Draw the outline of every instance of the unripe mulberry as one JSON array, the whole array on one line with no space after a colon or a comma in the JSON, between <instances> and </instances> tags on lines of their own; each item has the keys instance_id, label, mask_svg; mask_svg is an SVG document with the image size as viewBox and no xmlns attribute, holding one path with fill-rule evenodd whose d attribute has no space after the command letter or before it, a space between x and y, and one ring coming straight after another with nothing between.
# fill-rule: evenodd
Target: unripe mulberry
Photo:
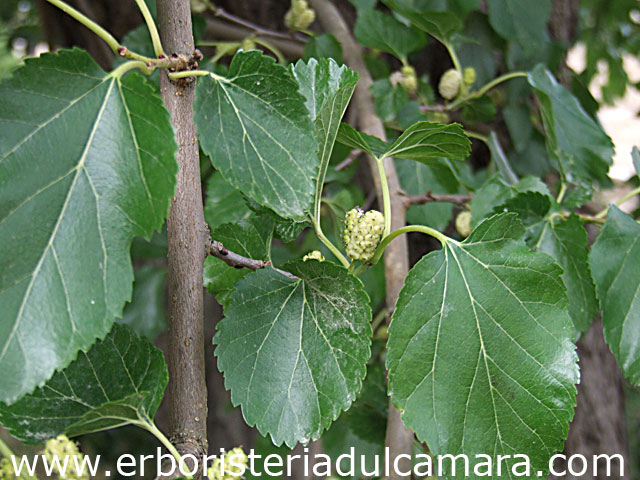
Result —
<instances>
[{"instance_id":1,"label":"unripe mulberry","mask_svg":"<svg viewBox=\"0 0 640 480\"><path fill-rule=\"evenodd\" d=\"M455 224L458 232L461 236L465 238L469 236L472 230L471 225L471 212L465 210L465 211L460 212L456 218Z\"/></svg>"},{"instance_id":2,"label":"unripe mulberry","mask_svg":"<svg viewBox=\"0 0 640 480\"><path fill-rule=\"evenodd\" d=\"M463 71L463 80L466 86L470 87L475 83L476 79L476 70L472 67L466 67Z\"/></svg>"},{"instance_id":3,"label":"unripe mulberry","mask_svg":"<svg viewBox=\"0 0 640 480\"><path fill-rule=\"evenodd\" d=\"M315 250L310 252L303 257L303 261L312 260L316 260L322 263L325 259L321 252L319 250Z\"/></svg>"},{"instance_id":4,"label":"unripe mulberry","mask_svg":"<svg viewBox=\"0 0 640 480\"><path fill-rule=\"evenodd\" d=\"M357 207L347 212L345 219L345 225L343 236L347 256L353 260L359 260L365 262L369 261L374 255L377 246L384 232L384 215L380 212L373 210L366 212Z\"/></svg>"},{"instance_id":5,"label":"unripe mulberry","mask_svg":"<svg viewBox=\"0 0 640 480\"><path fill-rule=\"evenodd\" d=\"M441 96L447 100L452 100L459 94L462 79L460 73L454 69L450 69L443 74L440 80L439 85L439 92Z\"/></svg>"},{"instance_id":6,"label":"unripe mulberry","mask_svg":"<svg viewBox=\"0 0 640 480\"><path fill-rule=\"evenodd\" d=\"M222 456L215 458L212 464L207 471L207 477L211 480L238 480L246 470L248 462L248 457L241 447L236 447Z\"/></svg>"},{"instance_id":7,"label":"unripe mulberry","mask_svg":"<svg viewBox=\"0 0 640 480\"><path fill-rule=\"evenodd\" d=\"M80 472L76 467L76 457L78 465L82 465L83 455L79 450L77 444L69 439L66 435L59 435L58 437L51 439L46 442L43 454L51 466L52 464L55 470L58 464L54 462L54 458L58 459L59 465L64 465L66 462L66 468L64 472L60 471L56 471L60 480L88 480L89 476L87 471ZM67 461L64 460L69 457Z\"/></svg>"},{"instance_id":8,"label":"unripe mulberry","mask_svg":"<svg viewBox=\"0 0 640 480\"><path fill-rule=\"evenodd\" d=\"M399 83L401 84L408 93L414 93L417 89L418 85L418 81L416 73L414 68L409 65L405 65L401 70L402 76Z\"/></svg>"},{"instance_id":9,"label":"unripe mulberry","mask_svg":"<svg viewBox=\"0 0 640 480\"><path fill-rule=\"evenodd\" d=\"M13 463L7 457L0 459L0 480L23 480L23 477L17 476L15 471L13 467Z\"/></svg>"},{"instance_id":10,"label":"unripe mulberry","mask_svg":"<svg viewBox=\"0 0 640 480\"><path fill-rule=\"evenodd\" d=\"M284 21L287 28L292 31L306 30L315 20L315 11L309 7L306 0L294 0L288 12L286 13Z\"/></svg>"}]
</instances>

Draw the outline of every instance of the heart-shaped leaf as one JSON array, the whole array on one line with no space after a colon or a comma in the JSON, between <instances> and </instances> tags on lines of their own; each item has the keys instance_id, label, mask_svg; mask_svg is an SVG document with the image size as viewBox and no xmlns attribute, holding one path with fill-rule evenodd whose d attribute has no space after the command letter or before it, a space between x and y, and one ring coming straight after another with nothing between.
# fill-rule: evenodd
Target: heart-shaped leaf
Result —
<instances>
[{"instance_id":1,"label":"heart-shaped leaf","mask_svg":"<svg viewBox=\"0 0 640 480\"><path fill-rule=\"evenodd\" d=\"M105 336L131 296L133 275L129 251L133 235L150 237L155 229L160 229L167 215L176 180L175 142L169 116L160 99L138 74L131 73L122 78L106 75L86 52L74 49L31 59L0 87L0 258L0 371L12 373L0 375L0 401L11 402L48 380L55 370L66 367L81 349L86 350L96 339Z\"/></svg>"},{"instance_id":2,"label":"heart-shaped leaf","mask_svg":"<svg viewBox=\"0 0 640 480\"><path fill-rule=\"evenodd\" d=\"M567 299L561 278L562 270L549 256L531 252L521 239L525 229L514 214L501 214L486 220L462 243L448 239L441 250L428 254L410 271L400 295L389 331L387 366L389 370L389 388L395 405L402 411L405 423L426 443L433 454L468 454L471 467L480 460L473 455L479 452L490 455L495 466L498 455L527 454L534 470L547 471L550 457L561 448L568 432L568 423L573 416L578 378L577 357L572 339L573 327L566 311ZM509 470L515 461L512 456L503 467ZM455 478L464 478L459 468Z\"/></svg>"},{"instance_id":3,"label":"heart-shaped leaf","mask_svg":"<svg viewBox=\"0 0 640 480\"><path fill-rule=\"evenodd\" d=\"M234 405L240 404L247 423L256 426L263 435L270 434L275 444L285 442L288 446L318 438L343 409L347 409L355 398L366 372L366 364L370 356L371 316L368 297L361 282L341 267L328 262L309 261L289 264L283 267L299 278L293 279L269 268L252 272L236 284L231 303L225 312L225 317L218 325L218 332L214 339L219 368L225 374L225 386L230 389Z\"/></svg>"}]
</instances>

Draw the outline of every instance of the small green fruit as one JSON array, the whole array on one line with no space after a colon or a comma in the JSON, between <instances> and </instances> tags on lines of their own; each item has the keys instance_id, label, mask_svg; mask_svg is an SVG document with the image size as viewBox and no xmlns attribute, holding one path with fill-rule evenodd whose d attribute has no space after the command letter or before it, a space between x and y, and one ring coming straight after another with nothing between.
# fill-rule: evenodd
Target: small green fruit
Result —
<instances>
[{"instance_id":1,"label":"small green fruit","mask_svg":"<svg viewBox=\"0 0 640 480\"><path fill-rule=\"evenodd\" d=\"M315 11L309 7L307 1L303 0L294 0L291 5L291 9L286 13L284 21L287 28L292 31L306 30L315 20Z\"/></svg>"},{"instance_id":2,"label":"small green fruit","mask_svg":"<svg viewBox=\"0 0 640 480\"><path fill-rule=\"evenodd\" d=\"M439 92L441 96L447 100L451 100L455 98L459 93L462 79L460 73L454 69L450 69L443 74L440 80L439 85Z\"/></svg>"},{"instance_id":3,"label":"small green fruit","mask_svg":"<svg viewBox=\"0 0 640 480\"><path fill-rule=\"evenodd\" d=\"M456 218L455 224L458 232L464 239L469 236L472 230L471 225L471 212L465 210L465 211L460 212Z\"/></svg>"},{"instance_id":4,"label":"small green fruit","mask_svg":"<svg viewBox=\"0 0 640 480\"><path fill-rule=\"evenodd\" d=\"M380 212L373 210L366 212L357 207L347 212L345 219L345 226L343 234L343 238L347 256L353 260L359 260L363 262L368 262L374 256L376 248L384 232L384 215Z\"/></svg>"},{"instance_id":5,"label":"small green fruit","mask_svg":"<svg viewBox=\"0 0 640 480\"><path fill-rule=\"evenodd\" d=\"M316 260L322 263L325 259L321 252L319 250L315 250L310 252L303 257L303 261L312 260Z\"/></svg>"},{"instance_id":6,"label":"small green fruit","mask_svg":"<svg viewBox=\"0 0 640 480\"><path fill-rule=\"evenodd\" d=\"M463 80L466 86L470 87L475 83L476 79L476 72L474 68L472 67L466 67L463 71Z\"/></svg>"}]
</instances>

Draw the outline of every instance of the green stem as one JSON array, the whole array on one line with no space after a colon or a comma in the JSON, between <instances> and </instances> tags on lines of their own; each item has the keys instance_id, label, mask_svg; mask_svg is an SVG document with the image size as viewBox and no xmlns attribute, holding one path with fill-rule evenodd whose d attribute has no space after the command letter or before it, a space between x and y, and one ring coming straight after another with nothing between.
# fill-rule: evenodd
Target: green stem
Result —
<instances>
[{"instance_id":1,"label":"green stem","mask_svg":"<svg viewBox=\"0 0 640 480\"><path fill-rule=\"evenodd\" d=\"M556 201L559 204L561 204L566 194L567 190L567 186L565 182L562 182L561 185Z\"/></svg>"},{"instance_id":2,"label":"green stem","mask_svg":"<svg viewBox=\"0 0 640 480\"><path fill-rule=\"evenodd\" d=\"M376 158L377 167L380 179L380 183L383 199L383 211L385 224L384 227L384 236L390 235L391 229L391 204L389 188L386 173L384 167L384 161L385 157L380 158Z\"/></svg>"},{"instance_id":3,"label":"green stem","mask_svg":"<svg viewBox=\"0 0 640 480\"><path fill-rule=\"evenodd\" d=\"M82 24L101 38L107 43L115 54L121 46L114 36L99 25L71 6L60 0L46 0L69 15Z\"/></svg>"},{"instance_id":4,"label":"green stem","mask_svg":"<svg viewBox=\"0 0 640 480\"><path fill-rule=\"evenodd\" d=\"M154 68L152 67L148 67L147 63L142 61L136 60L132 60L134 61L129 61L119 66L111 72L109 74L110 77L121 78L124 74L133 69L140 69L144 74L149 75L153 72Z\"/></svg>"},{"instance_id":5,"label":"green stem","mask_svg":"<svg viewBox=\"0 0 640 480\"><path fill-rule=\"evenodd\" d=\"M14 455L14 454L8 445L0 438L0 453L3 457L8 458L9 458Z\"/></svg>"},{"instance_id":6,"label":"green stem","mask_svg":"<svg viewBox=\"0 0 640 480\"><path fill-rule=\"evenodd\" d=\"M615 206L620 206L635 196L640 194L640 187L638 187L633 190L615 202ZM608 205L607 207L597 214L596 214L594 218L598 219L606 217L609 211L610 207Z\"/></svg>"},{"instance_id":7,"label":"green stem","mask_svg":"<svg viewBox=\"0 0 640 480\"><path fill-rule=\"evenodd\" d=\"M271 51L277 58L279 63L285 65L288 63L282 52L270 42L263 40L259 38L254 38L253 40L255 43L264 47Z\"/></svg>"},{"instance_id":8,"label":"green stem","mask_svg":"<svg viewBox=\"0 0 640 480\"><path fill-rule=\"evenodd\" d=\"M147 5L145 0L135 0L139 9L143 16L148 28L152 41L154 49L155 55L158 57L164 55L164 52L160 38L155 22Z\"/></svg>"},{"instance_id":9,"label":"green stem","mask_svg":"<svg viewBox=\"0 0 640 480\"><path fill-rule=\"evenodd\" d=\"M489 145L489 141L488 137L476 132L468 130L466 130L467 136L471 138L474 138L481 141L487 145L488 146Z\"/></svg>"},{"instance_id":10,"label":"green stem","mask_svg":"<svg viewBox=\"0 0 640 480\"><path fill-rule=\"evenodd\" d=\"M455 241L436 230L427 226L417 225L409 225L393 231L388 235L384 237L378 246L374 255L370 262L373 265L379 261L388 245L397 237L405 233L414 232L424 233L433 237L440 241L443 246L449 242L455 242Z\"/></svg>"},{"instance_id":11,"label":"green stem","mask_svg":"<svg viewBox=\"0 0 640 480\"><path fill-rule=\"evenodd\" d=\"M11 449L0 437L0 455L8 459L15 456L14 452ZM21 476L28 480L38 480L38 476L32 476L23 470Z\"/></svg>"},{"instance_id":12,"label":"green stem","mask_svg":"<svg viewBox=\"0 0 640 480\"><path fill-rule=\"evenodd\" d=\"M460 98L467 98L468 88L465 84L463 80L463 72L461 64L453 46L449 41L445 41L444 44L452 60L452 62L460 77Z\"/></svg>"},{"instance_id":13,"label":"green stem","mask_svg":"<svg viewBox=\"0 0 640 480\"><path fill-rule=\"evenodd\" d=\"M346 258L340 251L324 234L320 225L320 221L313 219L312 221L316 235L318 238L332 253L342 264L346 268L350 268L350 262Z\"/></svg>"},{"instance_id":14,"label":"green stem","mask_svg":"<svg viewBox=\"0 0 640 480\"><path fill-rule=\"evenodd\" d=\"M186 71L172 72L168 73L168 77L173 80L190 77L201 76L211 76L217 80L221 79L223 77L219 77L211 72L204 70L190 70Z\"/></svg>"},{"instance_id":15,"label":"green stem","mask_svg":"<svg viewBox=\"0 0 640 480\"><path fill-rule=\"evenodd\" d=\"M167 449L176 460L178 463L179 467L182 467L183 463L182 457L176 448L162 432L158 429L156 425L152 422L146 423L146 422L141 424L142 427L154 435Z\"/></svg>"},{"instance_id":16,"label":"green stem","mask_svg":"<svg viewBox=\"0 0 640 480\"><path fill-rule=\"evenodd\" d=\"M500 84L504 82L514 78L527 77L527 72L517 71L500 76L489 82L474 93L474 97L481 97L485 94L490 90Z\"/></svg>"}]
</instances>

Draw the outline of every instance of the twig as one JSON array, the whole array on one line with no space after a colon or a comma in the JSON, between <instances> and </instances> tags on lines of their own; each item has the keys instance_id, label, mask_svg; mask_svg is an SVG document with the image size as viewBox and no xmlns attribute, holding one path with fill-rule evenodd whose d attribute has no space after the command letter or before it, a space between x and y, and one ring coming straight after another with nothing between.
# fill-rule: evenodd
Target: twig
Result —
<instances>
[{"instance_id":1,"label":"twig","mask_svg":"<svg viewBox=\"0 0 640 480\"><path fill-rule=\"evenodd\" d=\"M259 270L269 266L274 270L294 280L300 280L297 276L283 270L273 267L269 261L259 260L248 258L231 251L225 247L222 243L211 238L210 237L206 245L206 254L220 259L231 267L239 269L244 268L252 270Z\"/></svg>"},{"instance_id":2,"label":"twig","mask_svg":"<svg viewBox=\"0 0 640 480\"><path fill-rule=\"evenodd\" d=\"M255 33L254 30L235 24L227 22L216 17L212 18L207 18L207 28L205 34L205 38L225 39L235 41L242 41L250 34ZM278 49L291 58L298 58L302 56L304 47L304 43L297 38L288 37L284 38L276 37L271 36L271 44Z\"/></svg>"},{"instance_id":3,"label":"twig","mask_svg":"<svg viewBox=\"0 0 640 480\"><path fill-rule=\"evenodd\" d=\"M341 171L345 169L351 165L357 158L359 156L362 154L362 150L358 149L354 149L347 157L347 158L337 165L335 168L337 171Z\"/></svg>"},{"instance_id":4,"label":"twig","mask_svg":"<svg viewBox=\"0 0 640 480\"><path fill-rule=\"evenodd\" d=\"M473 198L473 194L434 194L430 191L428 191L424 194L420 195L405 195L405 202L408 206L425 204L431 202L447 202L462 206L469 202Z\"/></svg>"},{"instance_id":5,"label":"twig","mask_svg":"<svg viewBox=\"0 0 640 480\"><path fill-rule=\"evenodd\" d=\"M260 36L298 41L302 43L306 43L306 38L298 34L288 33L276 31L265 28L236 16L228 12L222 8L206 1L208 7L216 17L220 18L245 28Z\"/></svg>"}]
</instances>

